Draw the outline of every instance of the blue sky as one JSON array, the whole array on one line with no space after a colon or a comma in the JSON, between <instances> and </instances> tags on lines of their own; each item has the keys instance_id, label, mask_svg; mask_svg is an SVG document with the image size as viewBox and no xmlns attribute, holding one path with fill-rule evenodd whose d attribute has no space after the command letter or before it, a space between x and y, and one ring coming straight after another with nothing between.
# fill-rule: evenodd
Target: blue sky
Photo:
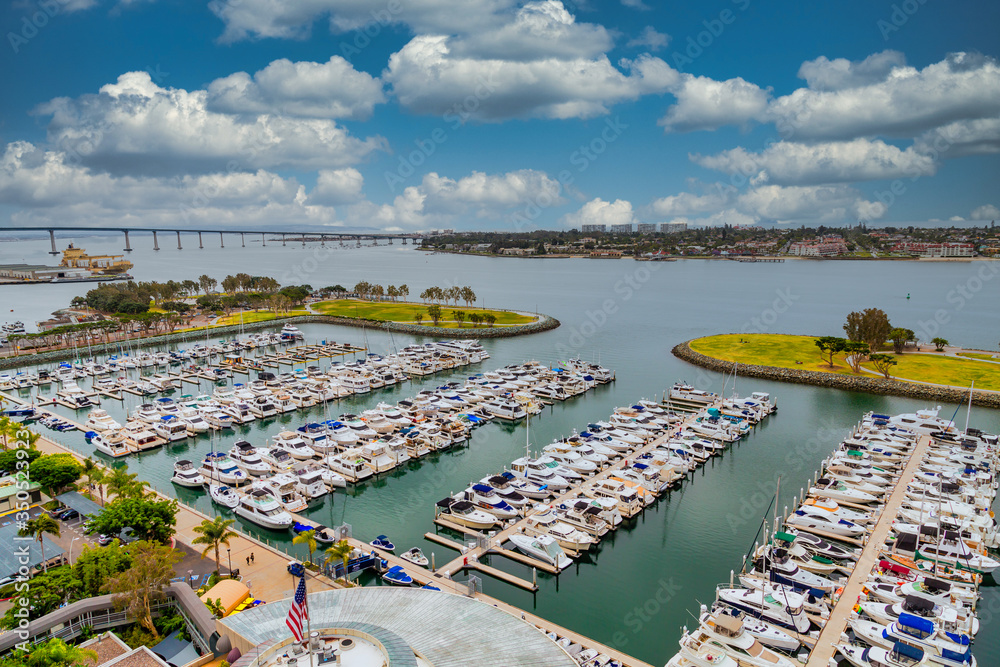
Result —
<instances>
[{"instance_id":1,"label":"blue sky","mask_svg":"<svg viewBox=\"0 0 1000 667\"><path fill-rule=\"evenodd\" d=\"M941 221L959 226L1000 217L1000 73L993 31L1000 22L1000 5L990 2L806 2L719 0L713 2L445 0L41 0L14 0L0 10L4 38L0 48L0 226L52 224L374 228L392 230L570 228L589 223L688 221L693 224L892 225Z\"/></svg>"}]
</instances>

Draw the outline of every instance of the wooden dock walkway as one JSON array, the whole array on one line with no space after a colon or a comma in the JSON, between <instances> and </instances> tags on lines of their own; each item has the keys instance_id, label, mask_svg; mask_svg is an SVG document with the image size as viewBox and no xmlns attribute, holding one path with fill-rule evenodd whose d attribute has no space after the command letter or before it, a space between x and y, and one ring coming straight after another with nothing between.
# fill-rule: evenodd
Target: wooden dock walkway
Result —
<instances>
[{"instance_id":1,"label":"wooden dock walkway","mask_svg":"<svg viewBox=\"0 0 1000 667\"><path fill-rule=\"evenodd\" d=\"M838 602L822 630L807 663L807 667L828 667L830 659L834 657L835 651L834 645L839 642L855 605L862 593L862 588L868 580L872 570L885 546L886 539L903 501L909 484L916 473L932 440L929 436L922 436L915 446L907 463L868 538L865 548L845 586Z\"/></svg>"}]
</instances>

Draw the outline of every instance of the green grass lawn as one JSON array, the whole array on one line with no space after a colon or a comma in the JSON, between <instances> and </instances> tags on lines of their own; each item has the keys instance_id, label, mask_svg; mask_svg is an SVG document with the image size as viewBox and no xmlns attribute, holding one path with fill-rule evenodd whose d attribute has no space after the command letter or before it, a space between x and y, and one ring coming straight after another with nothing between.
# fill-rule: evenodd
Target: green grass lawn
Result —
<instances>
[{"instance_id":1,"label":"green grass lawn","mask_svg":"<svg viewBox=\"0 0 1000 667\"><path fill-rule=\"evenodd\" d=\"M989 353L959 352L958 356L982 360L993 361L1000 361L1000 355Z\"/></svg>"},{"instance_id":2,"label":"green grass lawn","mask_svg":"<svg viewBox=\"0 0 1000 667\"><path fill-rule=\"evenodd\" d=\"M836 356L833 369L826 364L814 343L816 337L773 334L727 334L696 339L689 344L692 349L707 356L743 364L758 364L804 370L850 374L854 374L841 355ZM977 360L941 356L934 353L911 353L894 356L898 364L889 372L896 379L966 387L974 380L977 389L1000 390L1000 365L981 362ZM866 368L873 370L870 364L862 364ZM862 373L868 377L876 377L870 373Z\"/></svg>"},{"instance_id":3,"label":"green grass lawn","mask_svg":"<svg viewBox=\"0 0 1000 667\"><path fill-rule=\"evenodd\" d=\"M310 314L304 309L293 309L287 313L283 313L279 315L270 310L250 311L245 311L242 315L242 321L239 313L218 318L214 324L220 326L236 324L240 324L241 320L244 324L274 320L278 317L284 317L304 315Z\"/></svg>"},{"instance_id":4,"label":"green grass lawn","mask_svg":"<svg viewBox=\"0 0 1000 667\"><path fill-rule=\"evenodd\" d=\"M422 324L430 326L432 323L428 314L426 305L404 302L374 302L348 299L327 301L313 304L314 310L325 315L345 317L357 317L396 322L415 323L415 315L423 315ZM496 326L505 326L532 323L538 318L510 312L457 306L442 306L442 316L439 326L452 328L457 327L452 314L454 310L463 310L467 317L473 313L483 314L492 313L496 318ZM472 327L467 318L464 327Z\"/></svg>"}]
</instances>

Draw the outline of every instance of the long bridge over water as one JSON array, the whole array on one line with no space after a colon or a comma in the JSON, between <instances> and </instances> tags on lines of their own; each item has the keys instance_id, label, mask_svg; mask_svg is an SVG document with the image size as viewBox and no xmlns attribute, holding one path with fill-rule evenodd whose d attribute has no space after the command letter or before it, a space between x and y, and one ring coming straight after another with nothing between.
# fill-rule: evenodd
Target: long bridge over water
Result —
<instances>
[{"instance_id":1,"label":"long bridge over water","mask_svg":"<svg viewBox=\"0 0 1000 667\"><path fill-rule=\"evenodd\" d=\"M300 241L304 244L308 241L324 243L328 240L339 241L342 246L345 240L355 241L358 247L363 240L377 241L386 239L390 245L396 240L400 240L405 245L411 238L415 244L423 235L410 233L347 232L283 231L263 230L215 229L119 227L64 226L25 226L23 227L6 227L1 231L8 232L21 231L48 232L51 244L50 254L60 254L56 247L55 234L58 231L91 232L98 231L124 234L125 252L132 252L130 233L152 234L153 250L160 251L159 234L176 234L177 250L183 249L182 234L192 237L197 234L198 248L204 248L203 235L219 236L220 247L224 248L225 235L240 236L241 247L246 247L246 235L260 235L261 241L265 246L269 235L273 242L279 241L285 246L289 240Z\"/></svg>"}]
</instances>

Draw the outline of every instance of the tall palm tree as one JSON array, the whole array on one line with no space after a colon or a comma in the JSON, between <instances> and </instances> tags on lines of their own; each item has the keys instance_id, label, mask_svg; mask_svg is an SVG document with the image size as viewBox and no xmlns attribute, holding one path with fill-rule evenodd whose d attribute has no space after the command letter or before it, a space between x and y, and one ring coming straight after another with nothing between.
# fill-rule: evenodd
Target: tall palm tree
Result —
<instances>
[{"instance_id":1,"label":"tall palm tree","mask_svg":"<svg viewBox=\"0 0 1000 667\"><path fill-rule=\"evenodd\" d=\"M297 534L293 539L293 544L306 544L309 554L309 562L312 563L313 553L317 547L317 542L314 529L310 529Z\"/></svg>"},{"instance_id":2,"label":"tall palm tree","mask_svg":"<svg viewBox=\"0 0 1000 667\"><path fill-rule=\"evenodd\" d=\"M38 540L40 546L43 566L43 571L47 571L47 564L44 549L43 535L48 534L57 537L60 535L60 527L57 521L53 519L50 515L42 513L37 516L37 517L26 522L24 528L18 531L19 537L31 536Z\"/></svg>"},{"instance_id":3,"label":"tall palm tree","mask_svg":"<svg viewBox=\"0 0 1000 667\"><path fill-rule=\"evenodd\" d=\"M345 583L348 581L347 570L352 548L350 544L347 540L342 540L325 550L327 557L326 562L337 559L341 559L344 569L344 579Z\"/></svg>"},{"instance_id":4,"label":"tall palm tree","mask_svg":"<svg viewBox=\"0 0 1000 667\"><path fill-rule=\"evenodd\" d=\"M87 479L88 489L92 492L95 486L100 489L101 499L101 504L103 507L103 489L101 486L105 479L105 474L102 468L92 459L89 457L83 460L82 471L82 476Z\"/></svg>"},{"instance_id":5,"label":"tall palm tree","mask_svg":"<svg viewBox=\"0 0 1000 667\"><path fill-rule=\"evenodd\" d=\"M228 547L230 538L238 537L238 534L228 528L235 522L235 519L225 519L221 516L217 516L213 519L204 519L200 525L193 527L194 532L199 533L199 537L195 538L192 543L206 545L201 555L203 559L210 551L214 550L217 574L220 568L220 544Z\"/></svg>"}]
</instances>

